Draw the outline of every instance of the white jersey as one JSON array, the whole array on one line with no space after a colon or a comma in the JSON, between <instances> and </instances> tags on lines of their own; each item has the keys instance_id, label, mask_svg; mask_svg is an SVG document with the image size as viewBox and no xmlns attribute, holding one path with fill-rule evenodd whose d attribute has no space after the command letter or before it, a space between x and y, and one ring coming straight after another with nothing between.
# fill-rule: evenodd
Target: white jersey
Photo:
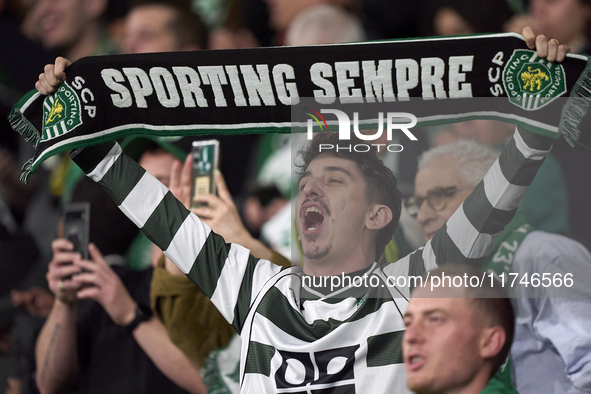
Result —
<instances>
[{"instance_id":1,"label":"white jersey","mask_svg":"<svg viewBox=\"0 0 591 394\"><path fill-rule=\"evenodd\" d=\"M512 218L521 199L551 145L548 139L520 131L514 138L481 183L462 206L426 245L397 262L383 267L374 263L366 275L376 278L369 287L346 287L326 297L319 296L301 284L302 275L296 267L282 268L251 256L248 250L236 244L228 244L182 205L162 184L122 153L118 145L102 145L75 152L72 157L88 175L103 186L126 215L206 294L242 337L241 362L241 391L245 393L408 393L402 355L401 341L404 330L403 314L406 309L409 287L395 288L388 285L388 277L419 275L447 262L481 264L492 247L493 239Z\"/></svg>"}]
</instances>

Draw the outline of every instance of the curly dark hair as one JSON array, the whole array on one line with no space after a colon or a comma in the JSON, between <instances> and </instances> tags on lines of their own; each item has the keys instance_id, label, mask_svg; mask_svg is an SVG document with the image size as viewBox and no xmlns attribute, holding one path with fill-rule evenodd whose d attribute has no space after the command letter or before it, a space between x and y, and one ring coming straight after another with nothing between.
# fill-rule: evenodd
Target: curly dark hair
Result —
<instances>
[{"instance_id":1,"label":"curly dark hair","mask_svg":"<svg viewBox=\"0 0 591 394\"><path fill-rule=\"evenodd\" d=\"M299 151L300 162L295 165L300 169L299 176L303 173L314 159L322 153L329 153L337 157L348 159L356 163L367 184L366 196L370 201L387 206L392 211L393 217L390 223L378 232L376 243L376 260L380 257L386 246L392 238L400 217L402 196L397 187L397 179L393 172L385 166L377 156L375 150L371 149L367 152L360 152L343 150L327 152L320 152L320 144L331 144L335 146L343 143L336 132L324 132L316 134L306 146ZM366 143L354 136L347 143L353 145Z\"/></svg>"}]
</instances>

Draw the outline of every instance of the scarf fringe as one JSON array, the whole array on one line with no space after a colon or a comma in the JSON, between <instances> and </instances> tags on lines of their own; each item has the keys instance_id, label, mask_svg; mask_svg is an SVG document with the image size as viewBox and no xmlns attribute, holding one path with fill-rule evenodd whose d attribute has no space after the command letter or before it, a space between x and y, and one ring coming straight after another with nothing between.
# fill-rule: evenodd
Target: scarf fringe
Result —
<instances>
[{"instance_id":1,"label":"scarf fringe","mask_svg":"<svg viewBox=\"0 0 591 394\"><path fill-rule=\"evenodd\" d=\"M11 112L8 119L12 128L24 137L25 141L31 143L36 150L41 138L41 137L38 131L28 119L26 119L22 112L18 108L14 108Z\"/></svg>"},{"instance_id":2,"label":"scarf fringe","mask_svg":"<svg viewBox=\"0 0 591 394\"><path fill-rule=\"evenodd\" d=\"M27 184L30 176L35 172L33 171L32 170L32 166L34 161L34 157L25 162L21 169L22 171L19 178L22 183Z\"/></svg>"},{"instance_id":3,"label":"scarf fringe","mask_svg":"<svg viewBox=\"0 0 591 394\"><path fill-rule=\"evenodd\" d=\"M560 132L565 138L571 147L575 147L575 142L578 141L580 135L579 126L583 118L588 112L591 102L591 58L587 63L586 67L576 83L562 111L559 127Z\"/></svg>"}]
</instances>

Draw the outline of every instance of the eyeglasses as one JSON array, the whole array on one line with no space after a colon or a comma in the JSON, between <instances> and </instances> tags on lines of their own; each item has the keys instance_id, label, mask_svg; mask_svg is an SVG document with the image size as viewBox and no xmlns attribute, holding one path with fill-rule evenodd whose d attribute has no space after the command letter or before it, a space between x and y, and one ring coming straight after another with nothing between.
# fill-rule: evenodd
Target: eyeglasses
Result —
<instances>
[{"instance_id":1,"label":"eyeglasses","mask_svg":"<svg viewBox=\"0 0 591 394\"><path fill-rule=\"evenodd\" d=\"M430 207L436 211L440 211L444 209L447 203L448 198L452 196L460 190L455 186L450 187L438 187L428 191L426 197L415 195L405 200L404 204L407 211L410 216L416 219L421 206L426 199Z\"/></svg>"}]
</instances>

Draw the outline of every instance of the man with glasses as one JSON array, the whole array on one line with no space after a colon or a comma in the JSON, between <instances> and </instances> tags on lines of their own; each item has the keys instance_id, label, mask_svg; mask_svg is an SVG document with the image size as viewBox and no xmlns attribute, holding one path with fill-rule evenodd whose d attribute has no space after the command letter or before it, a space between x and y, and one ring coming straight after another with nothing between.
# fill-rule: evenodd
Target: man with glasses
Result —
<instances>
[{"instance_id":1,"label":"man with glasses","mask_svg":"<svg viewBox=\"0 0 591 394\"><path fill-rule=\"evenodd\" d=\"M410 216L416 218L420 230L426 241L432 238L435 233L447 220L472 191L484 176L498 156L497 152L483 145L463 141L458 144L445 145L440 149L435 148L424 153L419 160L419 170L415 179L415 195L404 202L405 207ZM457 154L453 155L443 154L437 152L447 152L452 146L457 148ZM462 149L467 148L468 144L473 151L471 155L462 156ZM421 209L425 200L430 210ZM445 171L436 171L440 168L445 168ZM436 176L432 176L433 172L437 172Z\"/></svg>"},{"instance_id":2,"label":"man with glasses","mask_svg":"<svg viewBox=\"0 0 591 394\"><path fill-rule=\"evenodd\" d=\"M523 215L518 211L514 219L497 239L494 248L485 263L485 269L505 278L505 285L514 301L517 320L514 343L511 352L511 375L519 393L581 393L591 391L591 334L588 328L591 323L591 315L589 307L589 279L591 275L591 254L580 244L564 236L535 231L527 224ZM474 190L498 156L498 152L474 141L463 140L434 148L426 152L419 158L418 171L415 180L415 195L407 200L404 204L409 214L416 218L420 230L426 241L430 240L462 204L465 198ZM536 278L573 278L573 286L568 288L558 283L538 282ZM582 297L577 299L563 297ZM509 284L516 277L515 283Z\"/></svg>"}]
</instances>

